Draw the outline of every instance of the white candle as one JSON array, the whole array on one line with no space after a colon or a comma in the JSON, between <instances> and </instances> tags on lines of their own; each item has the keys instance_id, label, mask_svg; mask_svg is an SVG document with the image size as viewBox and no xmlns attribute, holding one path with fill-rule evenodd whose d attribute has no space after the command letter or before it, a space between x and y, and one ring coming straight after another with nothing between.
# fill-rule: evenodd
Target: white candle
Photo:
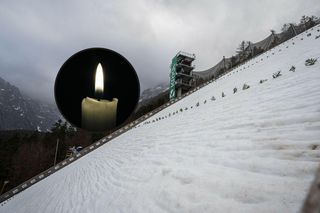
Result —
<instances>
[{"instance_id":1,"label":"white candle","mask_svg":"<svg viewBox=\"0 0 320 213\"><path fill-rule=\"evenodd\" d=\"M115 127L116 123L117 107L118 99L114 98L112 101L106 100L99 100L88 97L87 97L82 100L82 127L89 130L96 131L102 131L110 129L114 127Z\"/></svg>"},{"instance_id":2,"label":"white candle","mask_svg":"<svg viewBox=\"0 0 320 213\"><path fill-rule=\"evenodd\" d=\"M116 97L112 101L101 99L100 98L103 94L104 84L103 73L101 64L99 63L97 67L95 79L95 88L96 96L98 96L98 99L87 97L83 99L81 104L82 110L82 127L88 130L95 131L101 131L108 130L116 126L117 107L118 101Z\"/></svg>"}]
</instances>

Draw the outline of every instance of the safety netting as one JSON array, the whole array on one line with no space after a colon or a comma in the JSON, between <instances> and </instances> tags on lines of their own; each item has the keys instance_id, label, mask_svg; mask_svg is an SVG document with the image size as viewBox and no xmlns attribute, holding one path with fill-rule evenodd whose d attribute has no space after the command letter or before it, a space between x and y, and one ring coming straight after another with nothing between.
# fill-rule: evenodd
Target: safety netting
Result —
<instances>
[{"instance_id":1,"label":"safety netting","mask_svg":"<svg viewBox=\"0 0 320 213\"><path fill-rule=\"evenodd\" d=\"M243 62L248 59L249 59L266 51L279 44L284 42L293 37L305 31L309 28L307 24L302 24L298 25L290 24L287 29L280 33L275 33L273 30L270 35L264 39L255 43L249 42L246 45L243 51L229 58L224 58L220 61L213 67L203 71L193 71L193 75L196 81L199 80L207 80L211 79L216 78L220 75ZM313 21L315 26L320 23L319 19Z\"/></svg>"}]
</instances>

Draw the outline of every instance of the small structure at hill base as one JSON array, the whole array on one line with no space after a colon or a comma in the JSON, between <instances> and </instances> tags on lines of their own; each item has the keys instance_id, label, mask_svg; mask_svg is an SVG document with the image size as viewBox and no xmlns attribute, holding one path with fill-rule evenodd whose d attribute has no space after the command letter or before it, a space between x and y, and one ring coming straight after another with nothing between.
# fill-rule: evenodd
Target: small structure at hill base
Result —
<instances>
[{"instance_id":1,"label":"small structure at hill base","mask_svg":"<svg viewBox=\"0 0 320 213\"><path fill-rule=\"evenodd\" d=\"M192 73L194 67L192 63L195 59L195 54L192 54L180 51L176 55L172 60L171 66L170 79L170 85L169 96L170 100L181 97L182 94L187 92L194 87L194 81Z\"/></svg>"}]
</instances>

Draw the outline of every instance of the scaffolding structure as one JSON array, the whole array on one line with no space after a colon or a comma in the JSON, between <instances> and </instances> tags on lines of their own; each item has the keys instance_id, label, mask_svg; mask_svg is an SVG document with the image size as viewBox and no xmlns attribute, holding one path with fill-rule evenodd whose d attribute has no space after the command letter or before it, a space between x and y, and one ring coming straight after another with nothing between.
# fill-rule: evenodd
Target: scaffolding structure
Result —
<instances>
[{"instance_id":1,"label":"scaffolding structure","mask_svg":"<svg viewBox=\"0 0 320 213\"><path fill-rule=\"evenodd\" d=\"M194 81L193 77L192 72L195 67L191 64L195 59L195 54L186 53L186 52L181 51L176 54L176 55L172 60L171 66L170 81L170 90L169 94L170 100L174 99L177 97L179 97L184 93L190 90L194 85Z\"/></svg>"}]
</instances>

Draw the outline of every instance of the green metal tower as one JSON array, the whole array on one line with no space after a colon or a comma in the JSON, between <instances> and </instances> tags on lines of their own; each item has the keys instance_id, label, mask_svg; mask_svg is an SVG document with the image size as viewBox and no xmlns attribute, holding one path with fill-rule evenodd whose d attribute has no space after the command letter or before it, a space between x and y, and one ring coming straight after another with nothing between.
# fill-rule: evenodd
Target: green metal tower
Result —
<instances>
[{"instance_id":1,"label":"green metal tower","mask_svg":"<svg viewBox=\"0 0 320 213\"><path fill-rule=\"evenodd\" d=\"M170 75L170 83L169 96L170 100L174 100L177 97L179 97L184 93L188 91L192 88L194 84L194 80L192 75L192 71L195 67L191 64L195 59L195 54L192 54L180 51L176 55L172 60L171 67L170 65L171 70Z\"/></svg>"}]
</instances>

